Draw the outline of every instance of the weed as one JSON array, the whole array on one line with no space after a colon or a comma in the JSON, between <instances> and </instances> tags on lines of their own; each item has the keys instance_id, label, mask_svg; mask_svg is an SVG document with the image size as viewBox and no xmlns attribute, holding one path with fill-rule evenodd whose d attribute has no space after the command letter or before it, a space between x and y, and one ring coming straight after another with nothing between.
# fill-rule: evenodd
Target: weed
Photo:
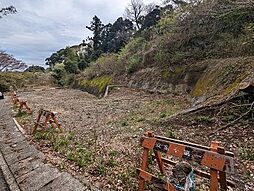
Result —
<instances>
[{"instance_id":1,"label":"weed","mask_svg":"<svg viewBox=\"0 0 254 191\"><path fill-rule=\"evenodd\" d=\"M109 157L111 158L106 162L106 164L108 167L113 167L117 166L117 163L113 157Z\"/></svg>"},{"instance_id":2,"label":"weed","mask_svg":"<svg viewBox=\"0 0 254 191\"><path fill-rule=\"evenodd\" d=\"M43 132L39 131L38 131L34 134L34 138L38 141L44 139L45 139L44 134Z\"/></svg>"},{"instance_id":3,"label":"weed","mask_svg":"<svg viewBox=\"0 0 254 191\"><path fill-rule=\"evenodd\" d=\"M42 140L49 140L53 141L54 140L56 136L56 132L55 128L49 128L45 131L37 131L34 135L34 136L37 141Z\"/></svg>"},{"instance_id":4,"label":"weed","mask_svg":"<svg viewBox=\"0 0 254 191\"><path fill-rule=\"evenodd\" d=\"M107 169L106 168L103 164L104 163L101 163L97 165L97 169L100 175L104 175L105 177Z\"/></svg>"},{"instance_id":5,"label":"weed","mask_svg":"<svg viewBox=\"0 0 254 191\"><path fill-rule=\"evenodd\" d=\"M141 122L145 121L145 118L141 117L140 116L137 120L137 122Z\"/></svg>"},{"instance_id":6,"label":"weed","mask_svg":"<svg viewBox=\"0 0 254 191\"><path fill-rule=\"evenodd\" d=\"M53 150L57 151L61 151L65 149L68 145L69 144L69 140L64 137L65 136L61 136L59 137L55 140L54 141L52 147L53 145Z\"/></svg>"},{"instance_id":7,"label":"weed","mask_svg":"<svg viewBox=\"0 0 254 191\"><path fill-rule=\"evenodd\" d=\"M75 149L77 150L72 151L68 151L67 154L67 158L68 160L73 161L81 168L87 165L91 162L92 153L88 150L84 148L79 147L79 148Z\"/></svg>"},{"instance_id":8,"label":"weed","mask_svg":"<svg viewBox=\"0 0 254 191\"><path fill-rule=\"evenodd\" d=\"M67 154L67 159L71 161L75 161L74 162L77 160L76 156L77 156L75 151L68 151Z\"/></svg>"},{"instance_id":9,"label":"weed","mask_svg":"<svg viewBox=\"0 0 254 191\"><path fill-rule=\"evenodd\" d=\"M81 168L87 165L89 161L85 158L82 157L80 158L76 161L77 165Z\"/></svg>"},{"instance_id":10,"label":"weed","mask_svg":"<svg viewBox=\"0 0 254 191\"><path fill-rule=\"evenodd\" d=\"M240 154L241 159L243 160L247 160L254 161L254 151L252 149L244 148L245 149L241 149Z\"/></svg>"},{"instance_id":11,"label":"weed","mask_svg":"<svg viewBox=\"0 0 254 191\"><path fill-rule=\"evenodd\" d=\"M160 114L160 118L165 118L167 116L166 112L161 112Z\"/></svg>"},{"instance_id":12,"label":"weed","mask_svg":"<svg viewBox=\"0 0 254 191\"><path fill-rule=\"evenodd\" d=\"M198 116L194 119L198 122L203 123L212 123L213 122L213 118L212 118L208 116Z\"/></svg>"},{"instance_id":13,"label":"weed","mask_svg":"<svg viewBox=\"0 0 254 191\"><path fill-rule=\"evenodd\" d=\"M18 110L18 111L15 117L23 117L27 116L27 112L25 111Z\"/></svg>"},{"instance_id":14,"label":"weed","mask_svg":"<svg viewBox=\"0 0 254 191\"><path fill-rule=\"evenodd\" d=\"M115 157L119 155L119 152L114 150L112 151L110 151L109 156L111 157Z\"/></svg>"},{"instance_id":15,"label":"weed","mask_svg":"<svg viewBox=\"0 0 254 191\"><path fill-rule=\"evenodd\" d=\"M124 127L124 126L128 126L129 124L127 120L125 120L121 122L121 126Z\"/></svg>"},{"instance_id":16,"label":"weed","mask_svg":"<svg viewBox=\"0 0 254 191\"><path fill-rule=\"evenodd\" d=\"M75 137L75 133L73 132L69 132L67 136L68 141L69 140L73 140Z\"/></svg>"},{"instance_id":17,"label":"weed","mask_svg":"<svg viewBox=\"0 0 254 191\"><path fill-rule=\"evenodd\" d=\"M167 129L165 132L165 136L169 138L176 138L176 136L174 132L170 129Z\"/></svg>"},{"instance_id":18,"label":"weed","mask_svg":"<svg viewBox=\"0 0 254 191\"><path fill-rule=\"evenodd\" d=\"M230 114L230 115L223 116L223 121L228 122L232 121L236 119L236 116L234 114Z\"/></svg>"}]
</instances>

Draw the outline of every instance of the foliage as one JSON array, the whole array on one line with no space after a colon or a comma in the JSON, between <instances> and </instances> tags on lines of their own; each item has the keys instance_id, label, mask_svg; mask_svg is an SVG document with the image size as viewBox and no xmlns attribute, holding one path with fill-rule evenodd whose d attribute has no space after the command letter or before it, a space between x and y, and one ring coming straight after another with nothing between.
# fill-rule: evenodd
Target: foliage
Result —
<instances>
[{"instance_id":1,"label":"foliage","mask_svg":"<svg viewBox=\"0 0 254 191\"><path fill-rule=\"evenodd\" d=\"M114 25L108 24L107 27L109 28L104 28L103 32L102 49L103 52L106 53L118 52L128 41L132 35L134 28L133 29L133 24L130 20L120 17L112 24Z\"/></svg>"},{"instance_id":2,"label":"foliage","mask_svg":"<svg viewBox=\"0 0 254 191\"><path fill-rule=\"evenodd\" d=\"M162 21L172 22L170 33L164 34L165 38L161 41L160 46L164 50L166 55L169 55L169 63L178 63L187 60L194 61L210 58L224 58L230 56L240 56L248 54L251 50L251 46L247 48L247 44L252 44L253 39L251 43L246 43L245 39L253 35L253 32L246 33L245 30L253 21L253 11L254 9L252 3L241 2L241 6L236 2L225 0L221 1L217 0L215 1L202 1L194 4L190 4L186 7L179 10L174 19L169 15Z\"/></svg>"},{"instance_id":3,"label":"foliage","mask_svg":"<svg viewBox=\"0 0 254 191\"><path fill-rule=\"evenodd\" d=\"M32 79L33 75L32 73L22 72L24 73L18 72L0 72L0 89L3 91L8 91L22 87L26 84L29 84L30 79Z\"/></svg>"},{"instance_id":4,"label":"foliage","mask_svg":"<svg viewBox=\"0 0 254 191\"><path fill-rule=\"evenodd\" d=\"M151 10L148 14L143 17L141 23L142 23L141 30L143 30L150 27L155 26L157 23L161 18L162 11L159 6L157 6Z\"/></svg>"},{"instance_id":5,"label":"foliage","mask_svg":"<svg viewBox=\"0 0 254 191\"><path fill-rule=\"evenodd\" d=\"M33 66L29 66L25 71L26 72L45 72L45 68L44 68L40 66L36 66L32 65Z\"/></svg>"},{"instance_id":6,"label":"foliage","mask_svg":"<svg viewBox=\"0 0 254 191\"><path fill-rule=\"evenodd\" d=\"M90 24L90 26L86 26L86 28L93 32L93 37L88 39L91 40L92 40L93 48L92 60L93 60L97 59L102 52L101 48L102 38L101 34L104 26L103 25L100 19L95 15L92 20Z\"/></svg>"},{"instance_id":7,"label":"foliage","mask_svg":"<svg viewBox=\"0 0 254 191\"><path fill-rule=\"evenodd\" d=\"M55 80L55 83L61 86L63 86L67 83L65 83L65 78L67 75L67 73L65 69L65 65L63 64L57 64L54 68L52 72L52 75Z\"/></svg>"},{"instance_id":8,"label":"foliage","mask_svg":"<svg viewBox=\"0 0 254 191\"><path fill-rule=\"evenodd\" d=\"M71 60L69 59L65 61L64 64L64 69L67 71L65 72L72 73L78 73L78 65L76 61L75 60Z\"/></svg>"},{"instance_id":9,"label":"foliage","mask_svg":"<svg viewBox=\"0 0 254 191\"><path fill-rule=\"evenodd\" d=\"M143 58L142 56L142 52L145 47L146 43L146 41L145 39L141 37L136 37L138 38L133 38L121 51L119 54L119 62L123 63L128 73L132 73L136 71L142 63Z\"/></svg>"},{"instance_id":10,"label":"foliage","mask_svg":"<svg viewBox=\"0 0 254 191\"><path fill-rule=\"evenodd\" d=\"M99 82L101 77L109 75L111 79L118 75L127 74L131 74L150 65L163 68L162 77L166 79L170 77L176 78L184 72L175 70L179 64L187 64L213 58L224 58L254 55L254 22L254 7L252 2L247 2L240 0L235 1L227 0L204 1L200 0L190 1L166 1L164 7L160 7L152 5L147 12L139 13L139 19L135 21L139 23L140 30L135 32L133 25L133 19L124 19L120 17L112 25L111 23L104 25L98 17L94 16L90 26L86 27L93 32L93 36L89 40L91 41L86 44L86 49L84 55L70 54L69 50L63 49L54 54L47 60L49 65L56 65L52 73L58 84L63 85L69 85L74 78L76 87L95 87L101 90L106 87L100 81L97 85L93 80ZM221 74L226 79L231 76L233 69L228 68L227 74ZM137 4L138 8L144 9L141 1L132 1L131 3ZM193 93L198 96L200 88L196 87ZM205 87L200 89L206 90L206 85L212 81L204 81ZM225 86L231 83L225 82ZM223 79L218 79L223 82ZM76 76L73 74L80 74Z\"/></svg>"},{"instance_id":11,"label":"foliage","mask_svg":"<svg viewBox=\"0 0 254 191\"><path fill-rule=\"evenodd\" d=\"M62 49L53 54L49 57L45 59L46 63L45 64L50 66L52 70L56 64L59 64L64 63L66 65L67 71L67 72L71 73L75 73L76 72L75 68L73 71L73 67L77 68L78 67L78 62L79 58L77 54L74 49L75 48L69 47L64 48L66 49ZM68 63L69 64L70 64L71 63L72 67L71 65L69 69ZM77 65L77 66L73 66L73 64Z\"/></svg>"},{"instance_id":12,"label":"foliage","mask_svg":"<svg viewBox=\"0 0 254 191\"><path fill-rule=\"evenodd\" d=\"M113 77L109 76L104 75L104 76L97 77L89 80L90 79L82 79L79 83L79 87L81 88L83 87L85 89L90 88L94 90L95 91L100 94L104 92L108 84L109 86L112 80L112 78Z\"/></svg>"}]
</instances>

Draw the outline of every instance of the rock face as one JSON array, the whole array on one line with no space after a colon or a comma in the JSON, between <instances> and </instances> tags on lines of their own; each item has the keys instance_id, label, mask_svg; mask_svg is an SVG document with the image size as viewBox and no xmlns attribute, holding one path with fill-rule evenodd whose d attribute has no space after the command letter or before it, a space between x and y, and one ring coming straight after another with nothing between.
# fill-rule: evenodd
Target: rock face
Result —
<instances>
[{"instance_id":1,"label":"rock face","mask_svg":"<svg viewBox=\"0 0 254 191\"><path fill-rule=\"evenodd\" d=\"M188 94L189 94L200 77L208 65L204 64L192 64L193 68L186 65L179 66L175 66L170 69L160 69L156 67L142 69L130 75L131 74L115 78L117 79L113 82L118 83L120 82L122 86L123 85L133 88L137 88L142 89L158 92L165 93Z\"/></svg>"},{"instance_id":2,"label":"rock face","mask_svg":"<svg viewBox=\"0 0 254 191\"><path fill-rule=\"evenodd\" d=\"M212 60L208 62L207 68L202 75L195 85L191 93L192 97L198 102L204 102L210 103L223 101L228 99L237 94L242 88L244 84L249 84L253 82L254 76L254 61L253 57L247 57L245 58L233 58L222 60Z\"/></svg>"},{"instance_id":3,"label":"rock face","mask_svg":"<svg viewBox=\"0 0 254 191\"><path fill-rule=\"evenodd\" d=\"M230 97L238 92L244 84L253 84L254 78L254 57L241 57L237 58L233 58L216 60L209 60L193 64L177 65L167 69L161 69L154 67L142 69L132 74L116 77L113 84L119 84L134 88L144 89L151 91L166 93L182 94L189 95L193 100L193 104L196 104L206 102L210 102L211 100L218 101L229 98ZM249 85L247 91L254 91Z\"/></svg>"}]
</instances>

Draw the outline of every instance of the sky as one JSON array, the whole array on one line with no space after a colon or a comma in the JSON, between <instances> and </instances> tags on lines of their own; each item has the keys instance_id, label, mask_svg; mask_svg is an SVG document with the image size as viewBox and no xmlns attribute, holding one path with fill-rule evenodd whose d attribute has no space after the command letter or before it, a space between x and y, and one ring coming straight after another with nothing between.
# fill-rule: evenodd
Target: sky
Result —
<instances>
[{"instance_id":1,"label":"sky","mask_svg":"<svg viewBox=\"0 0 254 191\"><path fill-rule=\"evenodd\" d=\"M17 14L5 16L0 21L0 49L14 56L15 58L23 61L29 65L39 65L44 66L44 60L54 52L64 47L79 44L91 34L85 26L89 25L94 15L96 15L101 19L104 24L113 23L118 17L123 16L125 8L130 2L130 0L0 0L0 8L12 5L15 6L17 10ZM148 4L154 2L158 4L162 0L143 0L145 4Z\"/></svg>"}]
</instances>

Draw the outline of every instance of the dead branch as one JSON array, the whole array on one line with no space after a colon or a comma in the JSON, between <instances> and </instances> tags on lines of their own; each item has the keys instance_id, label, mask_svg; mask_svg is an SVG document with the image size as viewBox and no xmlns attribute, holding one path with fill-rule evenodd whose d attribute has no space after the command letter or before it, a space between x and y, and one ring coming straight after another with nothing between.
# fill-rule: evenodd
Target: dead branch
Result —
<instances>
[{"instance_id":1,"label":"dead branch","mask_svg":"<svg viewBox=\"0 0 254 191\"><path fill-rule=\"evenodd\" d=\"M227 128L235 123L241 119L245 116L249 114L251 112L254 105L254 101L251 105L250 109L242 115L233 121L222 127L207 135L209 136L213 135L218 132Z\"/></svg>"}]
</instances>

